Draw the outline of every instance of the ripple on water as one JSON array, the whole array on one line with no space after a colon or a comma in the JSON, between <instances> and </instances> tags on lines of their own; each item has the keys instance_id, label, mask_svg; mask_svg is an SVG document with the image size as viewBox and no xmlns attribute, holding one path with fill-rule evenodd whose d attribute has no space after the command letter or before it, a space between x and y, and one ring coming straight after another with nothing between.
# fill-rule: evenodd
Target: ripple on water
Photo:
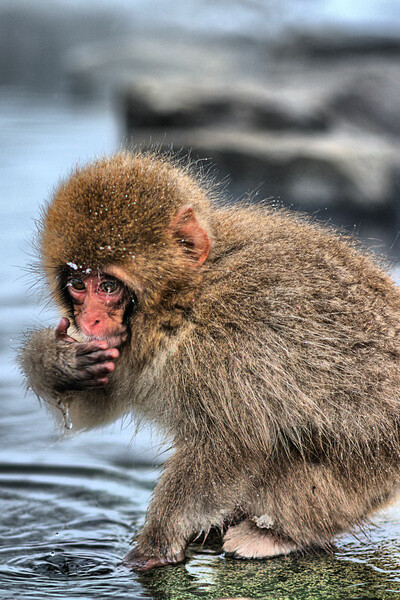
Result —
<instances>
[{"instance_id":1,"label":"ripple on water","mask_svg":"<svg viewBox=\"0 0 400 600\"><path fill-rule=\"evenodd\" d=\"M128 547L137 522L142 519L150 491L141 488L140 482L142 474L146 483L149 475L139 468L136 477L125 471L110 467L42 465L1 463L0 468L0 489L2 516L0 524L0 599L10 599L9 591L13 591L13 597L24 598L42 598L47 594L59 594L77 597L89 586L91 595L115 593L123 599L125 586L129 598L133 589L139 590L139 584L132 579L132 574L118 566Z\"/></svg>"},{"instance_id":2,"label":"ripple on water","mask_svg":"<svg viewBox=\"0 0 400 600\"><path fill-rule=\"evenodd\" d=\"M58 547L51 546L36 548L29 546L23 546L18 549L19 555L9 559L0 568L1 589L0 598L8 598L12 597L36 599L54 595L58 597L87 597L88 591L91 598L100 597L137 598L141 597L139 585L132 578L131 573L118 568L118 564L115 554L115 546L111 545L108 550L99 551L90 543L76 547L63 545Z\"/></svg>"},{"instance_id":3,"label":"ripple on water","mask_svg":"<svg viewBox=\"0 0 400 600\"><path fill-rule=\"evenodd\" d=\"M48 546L42 546L39 551L37 547L25 546L18 548L18 555L10 559L7 564L7 568L0 568L0 574L8 575L10 579L24 578L28 577L36 580L36 583L46 582L50 579L64 579L72 577L76 579L82 579L102 577L108 577L113 574L115 567L110 544L109 552L96 550L95 555L93 545L89 543L85 545L79 545L75 552L65 546L60 547Z\"/></svg>"}]
</instances>

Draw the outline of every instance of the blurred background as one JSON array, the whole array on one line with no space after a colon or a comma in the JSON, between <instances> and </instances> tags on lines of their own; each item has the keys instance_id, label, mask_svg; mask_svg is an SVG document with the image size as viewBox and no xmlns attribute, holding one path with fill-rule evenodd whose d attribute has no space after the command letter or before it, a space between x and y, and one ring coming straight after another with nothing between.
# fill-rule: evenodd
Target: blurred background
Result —
<instances>
[{"instance_id":1,"label":"blurred background","mask_svg":"<svg viewBox=\"0 0 400 600\"><path fill-rule=\"evenodd\" d=\"M0 205L1 209L0 312L0 527L0 598L58 597L181 598L241 595L281 598L332 597L353 598L354 586L368 598L391 598L399 590L400 523L398 506L378 515L377 525L364 540L343 537L336 557L293 559L268 563L238 563L221 557L216 550L198 547L184 566L143 578L117 568L133 533L140 526L159 468L166 455L157 438L146 429L136 436L129 422L75 437L56 433L46 413L30 392L26 394L15 364L15 354L22 332L29 327L55 325L58 316L40 295L27 268L34 259L31 243L41 205L49 198L56 183L76 165L124 147L157 145L187 154L205 166L231 202L244 197L292 207L355 233L367 246L389 258L395 279L400 255L400 3L396 0L105 0L0 0Z\"/></svg>"}]
</instances>

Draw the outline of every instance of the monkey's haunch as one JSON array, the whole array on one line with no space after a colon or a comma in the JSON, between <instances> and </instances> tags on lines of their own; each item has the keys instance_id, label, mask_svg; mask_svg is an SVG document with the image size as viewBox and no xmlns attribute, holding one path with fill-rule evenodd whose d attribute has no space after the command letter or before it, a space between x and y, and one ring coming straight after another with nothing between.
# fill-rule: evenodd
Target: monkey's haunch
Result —
<instances>
[{"instance_id":1,"label":"monkey's haunch","mask_svg":"<svg viewBox=\"0 0 400 600\"><path fill-rule=\"evenodd\" d=\"M224 551L237 556L261 558L308 548L328 546L335 534L352 529L395 496L400 482L400 293L390 278L352 243L328 229L308 222L294 213L254 206L218 207L217 198L207 183L162 155L122 153L79 169L59 187L44 212L39 242L42 269L63 317L57 330L37 330L28 335L19 359L30 388L55 406L67 406L74 428L96 427L132 410L160 425L172 439L175 450L156 487L145 524L125 562L141 570L183 561L188 542L215 526L225 531Z\"/></svg>"}]
</instances>

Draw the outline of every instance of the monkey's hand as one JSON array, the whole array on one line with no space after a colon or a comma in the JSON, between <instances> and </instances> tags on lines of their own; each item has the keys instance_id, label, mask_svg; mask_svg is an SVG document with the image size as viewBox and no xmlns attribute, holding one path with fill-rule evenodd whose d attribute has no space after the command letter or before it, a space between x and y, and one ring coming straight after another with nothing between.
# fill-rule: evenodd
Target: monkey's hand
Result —
<instances>
[{"instance_id":1,"label":"monkey's hand","mask_svg":"<svg viewBox=\"0 0 400 600\"><path fill-rule=\"evenodd\" d=\"M108 376L115 368L114 361L120 356L117 348L109 348L107 341L101 340L95 340L88 342L79 342L66 334L70 323L68 319L62 318L56 330L48 329L34 331L27 334L24 345L20 351L19 358L20 366L26 377L28 385L40 397L54 404L62 395L74 390L89 390L104 387L108 382Z\"/></svg>"},{"instance_id":2,"label":"monkey's hand","mask_svg":"<svg viewBox=\"0 0 400 600\"><path fill-rule=\"evenodd\" d=\"M119 356L118 348L111 348L105 340L93 340L89 342L79 342L66 334L69 324L68 319L62 318L56 330L49 328L30 332L26 334L24 343L19 352L20 367L26 378L27 384L39 397L58 410L50 411L61 426L65 426L65 419L60 407L60 401L67 409L74 429L87 429L103 425L113 421L130 409L130 394L123 394L113 381L108 382L108 377L115 368L115 362Z\"/></svg>"},{"instance_id":3,"label":"monkey's hand","mask_svg":"<svg viewBox=\"0 0 400 600\"><path fill-rule=\"evenodd\" d=\"M118 348L110 348L106 340L95 340L87 342L79 342L66 334L70 323L67 318L62 318L54 333L57 344L57 353L55 363L57 374L54 384L56 391L81 390L99 388L108 384L108 376L115 368L115 361L119 356Z\"/></svg>"},{"instance_id":4,"label":"monkey's hand","mask_svg":"<svg viewBox=\"0 0 400 600\"><path fill-rule=\"evenodd\" d=\"M185 558L185 552L182 550L173 555L169 553L159 552L156 554L150 554L142 553L139 547L134 547L124 558L122 565L137 571L146 571L158 567L165 566L182 562Z\"/></svg>"}]
</instances>

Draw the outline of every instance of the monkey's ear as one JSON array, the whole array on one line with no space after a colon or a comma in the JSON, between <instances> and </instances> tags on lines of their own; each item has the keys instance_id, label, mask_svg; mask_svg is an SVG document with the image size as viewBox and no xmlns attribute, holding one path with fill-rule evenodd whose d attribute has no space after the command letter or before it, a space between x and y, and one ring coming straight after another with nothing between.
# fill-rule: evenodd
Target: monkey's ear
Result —
<instances>
[{"instance_id":1,"label":"monkey's ear","mask_svg":"<svg viewBox=\"0 0 400 600\"><path fill-rule=\"evenodd\" d=\"M196 266L202 265L209 255L211 245L209 237L207 233L200 225L191 206L185 206L179 210L170 224L170 228L176 240L183 248L185 253L187 253Z\"/></svg>"}]
</instances>

